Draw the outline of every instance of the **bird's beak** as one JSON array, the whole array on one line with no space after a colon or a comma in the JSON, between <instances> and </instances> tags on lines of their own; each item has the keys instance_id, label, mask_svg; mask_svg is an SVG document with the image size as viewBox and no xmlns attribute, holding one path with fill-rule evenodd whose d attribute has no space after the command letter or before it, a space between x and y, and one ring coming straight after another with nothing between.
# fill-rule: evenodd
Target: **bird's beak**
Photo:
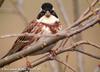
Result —
<instances>
[{"instance_id":1,"label":"bird's beak","mask_svg":"<svg viewBox=\"0 0 100 72\"><path fill-rule=\"evenodd\" d=\"M48 11L46 11L45 15L48 19L50 17L51 13Z\"/></svg>"}]
</instances>

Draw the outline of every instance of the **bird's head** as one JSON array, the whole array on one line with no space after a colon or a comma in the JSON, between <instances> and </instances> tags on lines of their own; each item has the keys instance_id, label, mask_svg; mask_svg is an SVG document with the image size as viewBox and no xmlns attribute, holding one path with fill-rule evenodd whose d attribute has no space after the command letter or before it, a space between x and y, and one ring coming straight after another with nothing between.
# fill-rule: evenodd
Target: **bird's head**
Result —
<instances>
[{"instance_id":1,"label":"bird's head","mask_svg":"<svg viewBox=\"0 0 100 72\"><path fill-rule=\"evenodd\" d=\"M41 9L42 7L42 11L46 14L43 14L47 17L50 17L51 13L53 10L53 5L49 3L44 3L43 5L42 3Z\"/></svg>"},{"instance_id":2,"label":"bird's head","mask_svg":"<svg viewBox=\"0 0 100 72\"><path fill-rule=\"evenodd\" d=\"M41 5L41 11L37 17L37 19L41 18L42 16L46 16L47 18L51 17L49 16L52 15L56 17L57 19L58 17L55 12L52 4L48 2L44 3Z\"/></svg>"},{"instance_id":3,"label":"bird's head","mask_svg":"<svg viewBox=\"0 0 100 72\"><path fill-rule=\"evenodd\" d=\"M49 22L53 23L57 21L58 21L58 17L55 11L54 10L53 5L51 3L47 2L45 4L44 2L41 6L41 10L37 17L37 20L40 22L49 23Z\"/></svg>"}]
</instances>

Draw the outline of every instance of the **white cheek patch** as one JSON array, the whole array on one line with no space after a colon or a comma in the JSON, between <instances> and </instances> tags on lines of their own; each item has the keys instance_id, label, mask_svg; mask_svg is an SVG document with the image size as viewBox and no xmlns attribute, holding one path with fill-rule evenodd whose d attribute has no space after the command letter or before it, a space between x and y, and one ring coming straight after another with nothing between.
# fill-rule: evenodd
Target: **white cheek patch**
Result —
<instances>
[{"instance_id":1,"label":"white cheek patch","mask_svg":"<svg viewBox=\"0 0 100 72\"><path fill-rule=\"evenodd\" d=\"M45 16L44 16L37 20L37 22L40 22L48 24L52 24L56 22L59 22L59 19L52 15L51 14L49 18L48 18Z\"/></svg>"}]
</instances>

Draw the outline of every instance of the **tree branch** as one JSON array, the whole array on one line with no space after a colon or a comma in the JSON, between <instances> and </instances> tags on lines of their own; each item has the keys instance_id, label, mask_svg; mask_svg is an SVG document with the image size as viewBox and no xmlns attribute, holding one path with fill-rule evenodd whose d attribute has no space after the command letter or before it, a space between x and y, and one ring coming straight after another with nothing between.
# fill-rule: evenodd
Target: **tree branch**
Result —
<instances>
[{"instance_id":1,"label":"tree branch","mask_svg":"<svg viewBox=\"0 0 100 72\"><path fill-rule=\"evenodd\" d=\"M86 15L80 18L70 26L67 28L69 29L77 26L89 18L95 14L92 12L91 12ZM97 8L94 10L97 14L99 10L100 12L100 8Z\"/></svg>"},{"instance_id":2,"label":"tree branch","mask_svg":"<svg viewBox=\"0 0 100 72\"><path fill-rule=\"evenodd\" d=\"M0 36L0 39L8 38L13 37L25 36L29 36L40 37L53 37L57 35L58 34L51 34L45 35L47 34L43 35L45 34L42 35L40 34L28 33L24 33L20 34L11 34Z\"/></svg>"},{"instance_id":3,"label":"tree branch","mask_svg":"<svg viewBox=\"0 0 100 72\"><path fill-rule=\"evenodd\" d=\"M87 14L88 14L92 7L94 7L99 1L100 0L95 0L91 3L90 7L88 7L85 11L80 17L79 19L83 17Z\"/></svg>"},{"instance_id":4,"label":"tree branch","mask_svg":"<svg viewBox=\"0 0 100 72\"><path fill-rule=\"evenodd\" d=\"M98 45L94 45L96 44L86 41L80 41L78 42L77 42L70 46L66 48L62 48L62 50L57 51L56 55L57 53L57 55L62 54L62 53L71 51L74 52L74 51L79 52L85 55L89 56L93 58L98 59L100 60L100 57L95 56L89 53L82 51L78 49L77 50L77 46L84 45L90 45L96 47L100 49L100 46ZM32 68L43 63L47 61L52 60L50 56L50 54L48 54L32 62ZM23 67L25 68L21 68L23 69L18 72L22 72L26 71L26 68L28 67ZM70 67L69 64L68 66ZM71 68L73 69L72 66ZM74 69L73 71L75 71ZM65 64L64 63L64 65L65 65Z\"/></svg>"},{"instance_id":5,"label":"tree branch","mask_svg":"<svg viewBox=\"0 0 100 72\"><path fill-rule=\"evenodd\" d=\"M78 29L74 28L77 29L73 31L71 30L66 31L66 30L60 32L59 35L61 36L53 37L49 37L51 38L45 41L46 42L41 42L37 44L35 44L35 45L31 47L16 53L6 57L6 58L0 60L0 67L2 67L15 61L22 58L23 57L27 56L32 53L34 53L41 50L46 47L57 42L58 41L67 37L70 38L68 37L72 37L72 36L77 34L83 31L96 24L99 22L100 22L100 19L98 17L100 16L94 16L93 18L89 20L88 24L84 24L81 28L76 28ZM45 43L45 44L44 45L44 43ZM48 51L49 51L49 50L48 49Z\"/></svg>"}]
</instances>

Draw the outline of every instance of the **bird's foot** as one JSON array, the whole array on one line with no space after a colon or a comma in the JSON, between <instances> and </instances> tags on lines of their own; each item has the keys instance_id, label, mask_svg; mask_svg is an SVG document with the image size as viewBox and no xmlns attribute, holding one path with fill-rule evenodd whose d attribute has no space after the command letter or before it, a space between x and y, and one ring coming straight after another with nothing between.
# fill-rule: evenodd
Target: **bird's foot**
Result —
<instances>
[{"instance_id":1,"label":"bird's foot","mask_svg":"<svg viewBox=\"0 0 100 72\"><path fill-rule=\"evenodd\" d=\"M26 65L28 68L32 68L32 65L30 61L26 61Z\"/></svg>"}]
</instances>

